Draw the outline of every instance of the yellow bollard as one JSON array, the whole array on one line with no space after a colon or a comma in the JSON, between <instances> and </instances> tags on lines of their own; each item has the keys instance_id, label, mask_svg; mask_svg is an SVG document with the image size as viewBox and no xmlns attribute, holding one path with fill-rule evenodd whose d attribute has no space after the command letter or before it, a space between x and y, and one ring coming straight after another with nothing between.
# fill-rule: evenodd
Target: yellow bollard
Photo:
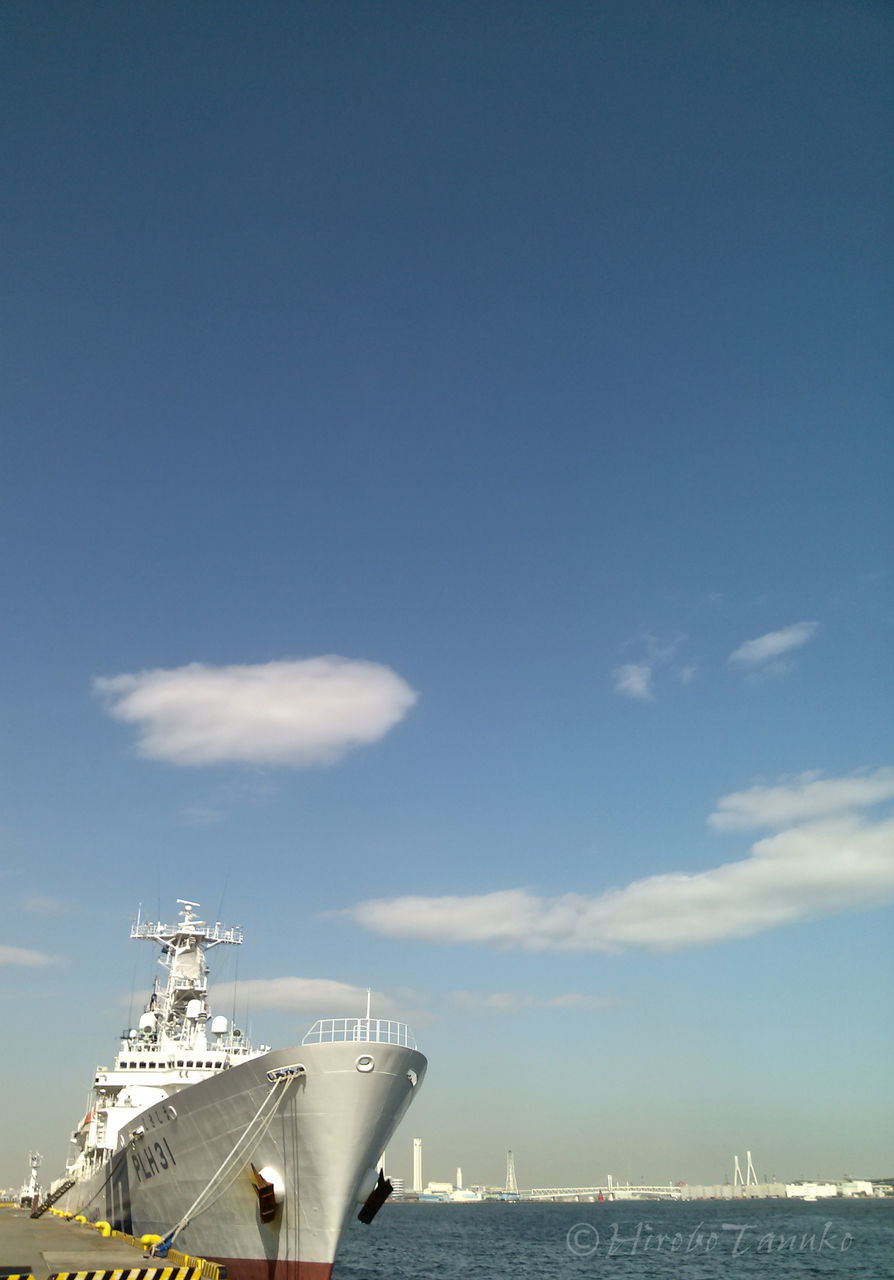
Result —
<instances>
[{"instance_id":1,"label":"yellow bollard","mask_svg":"<svg viewBox=\"0 0 894 1280\"><path fill-rule=\"evenodd\" d=\"M155 1234L145 1234L140 1239L140 1244L144 1246L151 1246L161 1242L162 1236Z\"/></svg>"},{"instance_id":2,"label":"yellow bollard","mask_svg":"<svg viewBox=\"0 0 894 1280\"><path fill-rule=\"evenodd\" d=\"M74 1219L75 1222L81 1223L85 1223L88 1221L84 1215L77 1215Z\"/></svg>"},{"instance_id":3,"label":"yellow bollard","mask_svg":"<svg viewBox=\"0 0 894 1280\"><path fill-rule=\"evenodd\" d=\"M111 1225L106 1221L96 1221L94 1225L104 1238L108 1238L111 1234Z\"/></svg>"}]
</instances>

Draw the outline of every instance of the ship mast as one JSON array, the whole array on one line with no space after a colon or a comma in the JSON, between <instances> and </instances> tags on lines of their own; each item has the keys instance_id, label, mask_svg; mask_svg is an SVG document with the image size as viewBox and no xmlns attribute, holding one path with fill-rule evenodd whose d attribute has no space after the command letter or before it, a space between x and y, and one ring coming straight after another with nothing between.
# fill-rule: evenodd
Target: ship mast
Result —
<instances>
[{"instance_id":1,"label":"ship mast","mask_svg":"<svg viewBox=\"0 0 894 1280\"><path fill-rule=\"evenodd\" d=\"M151 941L160 946L162 953L159 962L168 971L165 987L161 990L157 978L146 1010L140 1020L141 1034L156 1039L159 1045L187 1045L203 1049L206 1043L205 1026L208 1017L207 1000L207 965L204 952L220 944L241 945L242 927L225 928L219 921L212 926L193 914L199 903L178 899L182 919L176 924L135 920L131 928L131 939Z\"/></svg>"}]
</instances>

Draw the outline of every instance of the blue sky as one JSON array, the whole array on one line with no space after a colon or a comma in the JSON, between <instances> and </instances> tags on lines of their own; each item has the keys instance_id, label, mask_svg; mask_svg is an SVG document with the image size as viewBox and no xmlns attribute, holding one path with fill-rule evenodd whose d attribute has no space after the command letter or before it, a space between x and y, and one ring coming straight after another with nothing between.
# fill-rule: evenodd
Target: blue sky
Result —
<instances>
[{"instance_id":1,"label":"blue sky","mask_svg":"<svg viewBox=\"0 0 894 1280\"><path fill-rule=\"evenodd\" d=\"M126 939L135 908L170 919L178 895L246 931L245 947L219 964L257 1038L286 1044L319 1015L348 1012L368 984L381 1011L411 1020L432 1065L391 1156L393 1173L410 1174L412 1135L424 1136L427 1176L499 1181L511 1145L522 1184L590 1183L614 1177L721 1181L748 1147L762 1175L890 1174L890 936L894 877L891 646L891 10L881 4L628 2L624 4L347 5L7 5L2 43L3 173L2 739L3 1010L19 1050L5 1061L0 1182L17 1182L35 1145L55 1172L97 1060L110 1060L130 1002L152 981L152 956Z\"/></svg>"}]
</instances>

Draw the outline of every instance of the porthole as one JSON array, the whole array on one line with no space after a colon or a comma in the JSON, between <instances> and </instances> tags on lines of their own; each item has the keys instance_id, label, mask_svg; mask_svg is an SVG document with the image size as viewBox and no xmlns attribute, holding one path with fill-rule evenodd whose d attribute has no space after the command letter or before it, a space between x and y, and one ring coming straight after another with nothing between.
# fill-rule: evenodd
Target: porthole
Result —
<instances>
[{"instance_id":1,"label":"porthole","mask_svg":"<svg viewBox=\"0 0 894 1280\"><path fill-rule=\"evenodd\" d=\"M371 1072L374 1068L375 1064L374 1059L369 1055L365 1054L359 1056L356 1060L356 1069L361 1072Z\"/></svg>"},{"instance_id":2,"label":"porthole","mask_svg":"<svg viewBox=\"0 0 894 1280\"><path fill-rule=\"evenodd\" d=\"M177 1115L177 1112L173 1105L168 1105L166 1109L168 1117L172 1120L176 1119Z\"/></svg>"}]
</instances>

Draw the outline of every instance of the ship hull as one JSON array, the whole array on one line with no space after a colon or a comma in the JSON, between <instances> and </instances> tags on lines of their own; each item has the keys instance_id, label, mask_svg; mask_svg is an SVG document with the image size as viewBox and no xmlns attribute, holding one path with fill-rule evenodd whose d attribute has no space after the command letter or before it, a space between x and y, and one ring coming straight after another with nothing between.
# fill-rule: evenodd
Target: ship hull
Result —
<instances>
[{"instance_id":1,"label":"ship hull","mask_svg":"<svg viewBox=\"0 0 894 1280\"><path fill-rule=\"evenodd\" d=\"M227 1264L230 1280L328 1280L339 1242L351 1215L374 1189L376 1164L424 1075L427 1060L418 1052L398 1044L353 1041L310 1044L269 1052L174 1093L132 1119L123 1131L111 1164L63 1194L57 1207L136 1235L167 1235L199 1199L241 1141L244 1147L232 1165L233 1180L223 1177L220 1188L175 1236L174 1249ZM273 1220L263 1223L253 1166L277 1187L277 1208ZM304 1070L272 1084L267 1073L300 1065ZM269 1110L273 1119L263 1136L252 1136Z\"/></svg>"}]
</instances>

